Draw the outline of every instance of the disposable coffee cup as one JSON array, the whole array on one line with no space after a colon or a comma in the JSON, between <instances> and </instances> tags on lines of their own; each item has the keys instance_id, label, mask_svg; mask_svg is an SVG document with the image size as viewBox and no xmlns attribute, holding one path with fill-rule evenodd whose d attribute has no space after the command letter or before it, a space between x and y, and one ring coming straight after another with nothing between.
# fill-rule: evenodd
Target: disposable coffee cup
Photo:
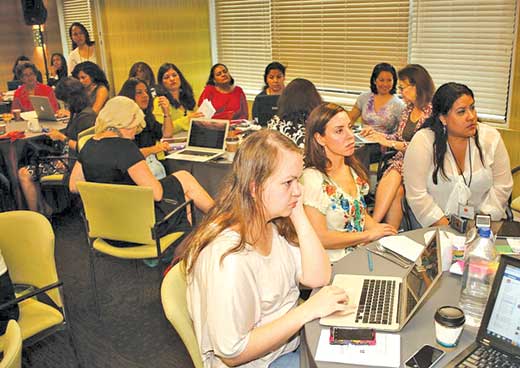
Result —
<instances>
[{"instance_id":1,"label":"disposable coffee cup","mask_svg":"<svg viewBox=\"0 0 520 368\"><path fill-rule=\"evenodd\" d=\"M449 348L457 346L460 337L464 327L465 319L464 312L460 308L452 306L443 306L438 308L434 316L435 324L436 339L437 343L444 347L448 347Z\"/></svg>"},{"instance_id":2,"label":"disposable coffee cup","mask_svg":"<svg viewBox=\"0 0 520 368\"><path fill-rule=\"evenodd\" d=\"M23 120L21 118L21 109L13 109L12 112L14 116L14 120L17 121Z\"/></svg>"},{"instance_id":3,"label":"disposable coffee cup","mask_svg":"<svg viewBox=\"0 0 520 368\"><path fill-rule=\"evenodd\" d=\"M239 138L237 137L229 137L227 138L226 139L226 156L228 160L229 161L233 161L235 154L238 149L239 143Z\"/></svg>"}]
</instances>

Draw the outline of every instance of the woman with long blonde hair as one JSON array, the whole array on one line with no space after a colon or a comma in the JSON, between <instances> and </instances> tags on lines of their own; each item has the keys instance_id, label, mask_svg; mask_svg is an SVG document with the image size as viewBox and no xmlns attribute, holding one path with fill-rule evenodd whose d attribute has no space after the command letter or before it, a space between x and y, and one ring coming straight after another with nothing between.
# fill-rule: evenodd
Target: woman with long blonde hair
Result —
<instances>
[{"instance_id":1,"label":"woman with long blonde hair","mask_svg":"<svg viewBox=\"0 0 520 368\"><path fill-rule=\"evenodd\" d=\"M218 367L247 364L248 367L299 367L298 331L306 322L345 308L347 298L344 290L331 286L325 287L303 304L297 305L299 295L298 282L310 287L318 287L328 284L332 272L327 255L303 211L301 187L298 180L303 168L303 158L301 152L291 140L276 131L264 130L253 134L246 139L238 151L232 166L232 172L217 199L216 204L199 227L186 241L188 245L184 259L188 283L188 305L205 366Z\"/></svg>"}]
</instances>

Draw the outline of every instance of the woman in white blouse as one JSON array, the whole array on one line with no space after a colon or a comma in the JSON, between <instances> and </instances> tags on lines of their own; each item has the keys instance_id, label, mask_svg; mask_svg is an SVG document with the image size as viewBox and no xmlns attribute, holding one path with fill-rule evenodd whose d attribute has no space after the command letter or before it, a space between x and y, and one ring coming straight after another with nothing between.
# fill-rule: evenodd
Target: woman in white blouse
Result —
<instances>
[{"instance_id":1,"label":"woman in white blouse","mask_svg":"<svg viewBox=\"0 0 520 368\"><path fill-rule=\"evenodd\" d=\"M355 140L351 128L351 123L346 111L339 105L331 103L323 103L314 109L307 119L305 149L305 168L301 180L304 187L304 205L306 213L311 223L328 253L331 261L335 261L345 256L347 248L370 242L387 235L394 235L397 231L392 225L377 223L367 212L364 197L368 192L368 183L367 176L362 166L354 156Z\"/></svg>"},{"instance_id":2,"label":"woman in white blouse","mask_svg":"<svg viewBox=\"0 0 520 368\"><path fill-rule=\"evenodd\" d=\"M406 197L414 214L422 226L447 225L451 214L465 215L469 217L473 214L482 213L491 215L493 220L499 220L504 217L508 199L511 193L513 184L508 153L499 132L494 128L478 123L473 92L466 85L455 83L448 83L441 86L435 93L432 103L432 115L411 141L404 159L404 180L406 191Z\"/></svg>"},{"instance_id":3,"label":"woman in white blouse","mask_svg":"<svg viewBox=\"0 0 520 368\"><path fill-rule=\"evenodd\" d=\"M333 286L326 286L302 304L298 304L298 283L317 288L329 283L331 274L329 260L303 209L301 187L298 181L303 168L302 154L292 141L278 132L266 129L250 135L242 144L233 162L232 171L216 202L201 224L186 240L188 246L185 260L188 284L187 297L189 310L205 367L225 367L229 366L254 367L299 367L298 331L306 322L346 308L347 297L344 290Z\"/></svg>"},{"instance_id":4,"label":"woman in white blouse","mask_svg":"<svg viewBox=\"0 0 520 368\"><path fill-rule=\"evenodd\" d=\"M69 55L68 61L69 71L73 71L76 65L86 61L97 62L95 48L95 43L90 38L88 31L84 25L78 22L73 22L69 28L69 35L71 40L72 46L73 51Z\"/></svg>"}]
</instances>

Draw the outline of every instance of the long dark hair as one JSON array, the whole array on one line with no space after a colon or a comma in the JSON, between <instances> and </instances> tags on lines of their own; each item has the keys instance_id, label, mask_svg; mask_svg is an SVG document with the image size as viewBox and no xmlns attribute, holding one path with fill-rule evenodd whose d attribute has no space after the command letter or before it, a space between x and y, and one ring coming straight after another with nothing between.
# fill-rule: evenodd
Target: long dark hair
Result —
<instances>
[{"instance_id":1,"label":"long dark hair","mask_svg":"<svg viewBox=\"0 0 520 368\"><path fill-rule=\"evenodd\" d=\"M262 89L265 92L269 87L267 82L267 78L270 71L273 70L279 70L285 77L286 71L286 67L282 64L278 62L275 61L268 64L265 69L264 74L264 85Z\"/></svg>"},{"instance_id":2,"label":"long dark hair","mask_svg":"<svg viewBox=\"0 0 520 368\"><path fill-rule=\"evenodd\" d=\"M149 88L150 88L154 87L156 83L155 78L155 76L151 68L147 63L140 61L133 64L129 72L129 74L128 78L137 78L137 74L139 70L141 70L145 73L146 77L145 81Z\"/></svg>"},{"instance_id":3,"label":"long dark hair","mask_svg":"<svg viewBox=\"0 0 520 368\"><path fill-rule=\"evenodd\" d=\"M58 77L58 79L61 79L67 76L68 74L68 68L66 60L64 56L60 53L54 53L51 55L50 62L51 66L52 64L53 59L56 55L57 56L60 58L61 62L61 68L55 71Z\"/></svg>"},{"instance_id":4,"label":"long dark hair","mask_svg":"<svg viewBox=\"0 0 520 368\"><path fill-rule=\"evenodd\" d=\"M284 89L278 100L278 110L277 114L280 119L288 121L297 122L299 121L304 122L307 118L309 114L314 108L322 103L322 99L313 83L306 79L296 78L289 83Z\"/></svg>"},{"instance_id":5,"label":"long dark hair","mask_svg":"<svg viewBox=\"0 0 520 368\"><path fill-rule=\"evenodd\" d=\"M86 74L89 75L93 83L100 84L104 85L109 91L109 83L103 70L96 64L90 61L87 61L80 63L75 66L72 72L72 76L77 79L79 79L78 76L79 72L82 71Z\"/></svg>"},{"instance_id":6,"label":"long dark hair","mask_svg":"<svg viewBox=\"0 0 520 368\"><path fill-rule=\"evenodd\" d=\"M469 95L474 99L474 95L471 89L465 85L453 82L444 84L438 88L433 97L432 102L432 112L429 118L426 120L421 129L427 128L433 131L435 137L433 146L434 148L434 169L432 175L433 183L437 185L438 181L439 170L443 178L448 179L445 171L444 160L447 149L448 134L447 130L441 121L440 116L444 116L448 114L456 100L462 96ZM474 138L481 162L484 165L483 155L478 136L478 129Z\"/></svg>"},{"instance_id":7,"label":"long dark hair","mask_svg":"<svg viewBox=\"0 0 520 368\"><path fill-rule=\"evenodd\" d=\"M214 72L217 67L222 66L229 72L229 70L226 65L225 65L221 63L216 63L218 64L215 64L211 67L208 79L206 83L207 85L211 85L215 86L216 84L214 78ZM234 85L234 79L230 74L230 85Z\"/></svg>"},{"instance_id":8,"label":"long dark hair","mask_svg":"<svg viewBox=\"0 0 520 368\"><path fill-rule=\"evenodd\" d=\"M378 63L373 69L372 74L370 80L370 86L371 90L374 94L378 94L376 83L376 81L380 73L384 71L391 73L393 78L393 83L392 88L390 92L392 95L396 93L396 89L397 81L398 77L395 68L391 64L387 63Z\"/></svg>"},{"instance_id":9,"label":"long dark hair","mask_svg":"<svg viewBox=\"0 0 520 368\"><path fill-rule=\"evenodd\" d=\"M146 92L149 96L149 100L147 108L143 112L147 115L152 115L153 107L153 100L150 94L150 88L144 80L137 78L130 78L125 81L120 90L118 94L120 96L124 96L129 98L135 101L136 92L136 88L139 83L143 83L146 88Z\"/></svg>"},{"instance_id":10,"label":"long dark hair","mask_svg":"<svg viewBox=\"0 0 520 368\"><path fill-rule=\"evenodd\" d=\"M71 40L72 47L73 51L76 47L77 49L77 45L72 39L72 28L76 26L77 27L81 29L85 36L85 42L88 46L92 46L95 42L90 39L90 36L88 31L84 25L78 22L74 22L70 25L69 30L69 36Z\"/></svg>"},{"instance_id":11,"label":"long dark hair","mask_svg":"<svg viewBox=\"0 0 520 368\"><path fill-rule=\"evenodd\" d=\"M195 106L195 101L193 93L193 89L180 70L175 64L169 63L165 63L160 66L157 75L157 81L159 85L163 87L158 94L166 96L171 104L177 109L181 106L187 110L192 110ZM175 100L169 91L167 91L163 84L163 77L166 72L172 68L179 76L181 83L179 94L179 101Z\"/></svg>"},{"instance_id":12,"label":"long dark hair","mask_svg":"<svg viewBox=\"0 0 520 368\"><path fill-rule=\"evenodd\" d=\"M81 82L75 78L71 77L65 77L58 82L55 89L55 94L58 99L62 100L67 104L72 115L77 114L90 105L90 100Z\"/></svg>"},{"instance_id":13,"label":"long dark hair","mask_svg":"<svg viewBox=\"0 0 520 368\"><path fill-rule=\"evenodd\" d=\"M322 136L325 135L326 126L333 117L342 112L347 112L344 108L334 103L322 103L311 112L307 120L306 126L305 157L304 156L305 167L312 167L327 175L327 169L331 163L327 157L324 147L318 143L314 136L316 132ZM344 158L345 163L354 169L358 176L362 178L364 181L368 181L368 176L362 164L356 159L355 154Z\"/></svg>"}]
</instances>

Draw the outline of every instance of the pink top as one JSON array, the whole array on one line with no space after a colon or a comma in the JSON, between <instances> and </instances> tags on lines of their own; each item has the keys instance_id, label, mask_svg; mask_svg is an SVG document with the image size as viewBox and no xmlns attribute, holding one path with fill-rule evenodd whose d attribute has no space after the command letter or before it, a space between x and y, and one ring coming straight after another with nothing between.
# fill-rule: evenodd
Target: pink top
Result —
<instances>
[{"instance_id":1,"label":"pink top","mask_svg":"<svg viewBox=\"0 0 520 368\"><path fill-rule=\"evenodd\" d=\"M29 94L24 84L15 91L11 109L20 109L22 112L26 111L30 111L34 110L29 98ZM53 90L52 88L46 85L37 82L35 87L34 94L36 96L43 96L48 97L51 105L55 113L59 108L59 106Z\"/></svg>"},{"instance_id":2,"label":"pink top","mask_svg":"<svg viewBox=\"0 0 520 368\"><path fill-rule=\"evenodd\" d=\"M219 119L248 119L248 110L247 101L243 90L236 85L231 93L223 93L217 90L216 86L210 85L206 85L198 101L198 106L200 106L204 99L208 99L212 104L216 111L212 118Z\"/></svg>"}]
</instances>

